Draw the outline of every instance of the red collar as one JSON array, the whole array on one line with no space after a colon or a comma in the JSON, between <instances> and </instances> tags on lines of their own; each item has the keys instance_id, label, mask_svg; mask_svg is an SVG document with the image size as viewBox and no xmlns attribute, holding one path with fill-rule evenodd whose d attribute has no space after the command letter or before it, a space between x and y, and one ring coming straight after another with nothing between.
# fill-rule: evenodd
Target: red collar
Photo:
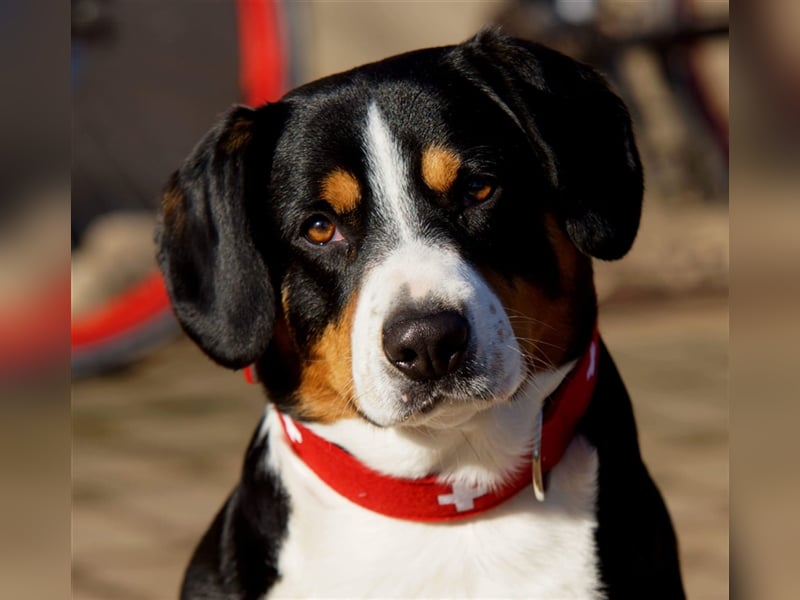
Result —
<instances>
[{"instance_id":1,"label":"red collar","mask_svg":"<svg viewBox=\"0 0 800 600\"><path fill-rule=\"evenodd\" d=\"M514 478L495 490L456 484L441 483L435 474L419 479L403 479L382 474L369 468L343 449L319 436L300 423L279 412L284 435L296 454L317 476L338 493L359 506L390 517L415 521L447 521L467 518L486 511L502 503L532 484L531 459L526 457L527 466ZM543 417L541 450L542 472L546 473L558 463L572 439L579 420L587 408L595 386L599 337L596 329L591 344L574 369L549 399Z\"/></svg>"}]
</instances>

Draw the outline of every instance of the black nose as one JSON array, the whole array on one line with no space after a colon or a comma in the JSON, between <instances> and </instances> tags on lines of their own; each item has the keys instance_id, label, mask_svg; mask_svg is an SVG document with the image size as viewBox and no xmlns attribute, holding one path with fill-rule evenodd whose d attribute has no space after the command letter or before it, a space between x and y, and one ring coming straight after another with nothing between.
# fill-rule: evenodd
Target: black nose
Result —
<instances>
[{"instance_id":1,"label":"black nose","mask_svg":"<svg viewBox=\"0 0 800 600\"><path fill-rule=\"evenodd\" d=\"M408 377L416 381L433 380L454 372L462 364L469 340L470 329L468 321L456 311L443 311L434 314L410 317L402 316L383 328L383 342L384 352L389 361Z\"/></svg>"}]
</instances>

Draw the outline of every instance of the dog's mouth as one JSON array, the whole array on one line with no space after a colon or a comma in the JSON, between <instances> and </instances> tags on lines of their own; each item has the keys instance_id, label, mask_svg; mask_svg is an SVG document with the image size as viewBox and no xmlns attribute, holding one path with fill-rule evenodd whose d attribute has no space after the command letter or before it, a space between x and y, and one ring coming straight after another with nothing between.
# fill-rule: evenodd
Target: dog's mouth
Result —
<instances>
[{"instance_id":1,"label":"dog's mouth","mask_svg":"<svg viewBox=\"0 0 800 600\"><path fill-rule=\"evenodd\" d=\"M406 426L413 426L438 422L449 423L454 420L461 421L492 407L512 401L525 385L524 376L506 385L489 387L484 385L463 385L461 390L457 385L449 389L440 388L411 390L402 393L398 403L400 407L399 424Z\"/></svg>"}]
</instances>

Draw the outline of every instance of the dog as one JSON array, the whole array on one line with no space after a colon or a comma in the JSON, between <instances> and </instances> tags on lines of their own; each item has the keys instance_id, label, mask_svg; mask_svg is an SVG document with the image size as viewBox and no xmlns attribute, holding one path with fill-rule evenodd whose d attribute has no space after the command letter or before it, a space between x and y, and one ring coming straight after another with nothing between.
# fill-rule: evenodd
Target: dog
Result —
<instances>
[{"instance_id":1,"label":"dog","mask_svg":"<svg viewBox=\"0 0 800 600\"><path fill-rule=\"evenodd\" d=\"M177 317L186 332L215 362L232 369L251 367L270 400L246 454L240 481L198 545L182 583L183 599L234 599L323 597L648 598L684 598L675 536L665 504L642 461L630 399L598 332L592 259L617 260L629 251L639 227L644 178L627 109L596 71L550 49L488 29L461 44L406 53L309 83L260 108L233 107L196 147L165 187L156 238L158 259Z\"/></svg>"}]
</instances>

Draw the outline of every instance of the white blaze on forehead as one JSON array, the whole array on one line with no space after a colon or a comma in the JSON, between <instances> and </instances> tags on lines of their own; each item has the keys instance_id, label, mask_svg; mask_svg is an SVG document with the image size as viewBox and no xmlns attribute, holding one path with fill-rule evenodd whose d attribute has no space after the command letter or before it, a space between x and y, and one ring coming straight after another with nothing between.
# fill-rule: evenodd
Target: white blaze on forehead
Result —
<instances>
[{"instance_id":1,"label":"white blaze on forehead","mask_svg":"<svg viewBox=\"0 0 800 600\"><path fill-rule=\"evenodd\" d=\"M365 150L369 168L368 175L378 209L385 219L395 225L396 230L401 240L408 240L414 237L414 212L406 179L410 176L408 164L380 113L376 103L372 102L368 108L365 134L364 138Z\"/></svg>"},{"instance_id":2,"label":"white blaze on forehead","mask_svg":"<svg viewBox=\"0 0 800 600\"><path fill-rule=\"evenodd\" d=\"M401 291L407 292L411 300L441 300L445 305L456 308L476 294L475 279L468 266L456 252L442 244L437 245L421 240L415 240L398 245L375 270L373 277L382 290L387 290L387 302L393 301Z\"/></svg>"},{"instance_id":3,"label":"white blaze on forehead","mask_svg":"<svg viewBox=\"0 0 800 600\"><path fill-rule=\"evenodd\" d=\"M363 142L368 168L368 183L374 200L374 209L383 223L378 232L371 232L376 238L383 237L382 253L376 253L362 280L351 335L352 364L355 395L360 409L373 422L388 426L402 422L409 397L410 382L386 357L383 345L383 331L389 320L402 310L419 311L458 310L468 319L472 338L470 349L470 369L463 374L459 386L447 393L457 394L471 416L477 410L465 395L507 399L520 384L523 374L521 355L508 318L497 298L480 275L464 258L453 245L425 234L425 224L415 207L416 199L410 184L412 161L402 151L376 104L372 102L368 107L363 137Z\"/></svg>"}]
</instances>

